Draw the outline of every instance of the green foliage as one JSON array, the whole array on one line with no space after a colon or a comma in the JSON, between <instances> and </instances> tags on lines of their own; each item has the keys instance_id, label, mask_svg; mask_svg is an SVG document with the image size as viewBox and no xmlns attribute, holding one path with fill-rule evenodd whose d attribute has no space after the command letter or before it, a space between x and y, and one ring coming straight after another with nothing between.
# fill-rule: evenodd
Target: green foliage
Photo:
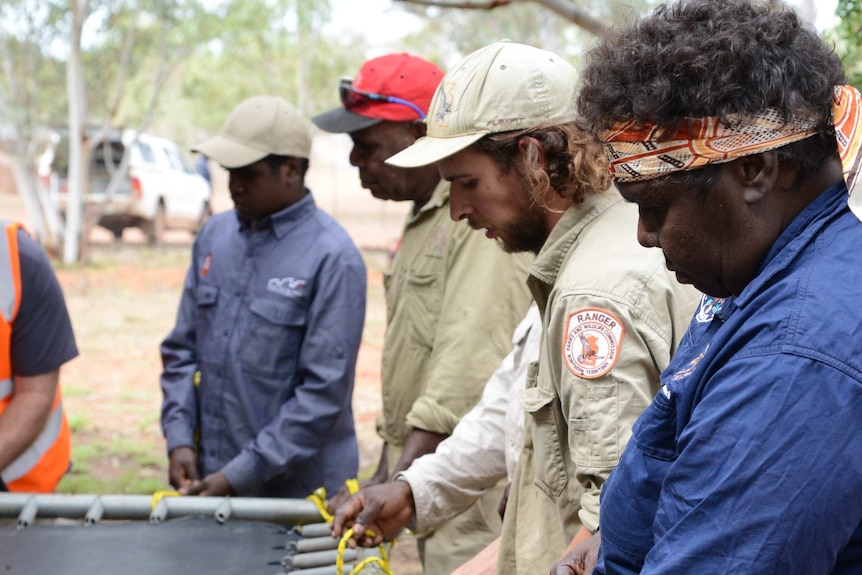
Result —
<instances>
[{"instance_id":1,"label":"green foliage","mask_svg":"<svg viewBox=\"0 0 862 575\"><path fill-rule=\"evenodd\" d=\"M335 82L341 75L354 73L364 59L365 46L360 41L331 38L324 33L330 18L330 3L311 0L229 0L220 8L221 20L215 39L199 47L178 74L177 82L168 89L164 99L172 104L163 107L158 122L159 129L172 127L176 139L186 144L218 130L231 110L243 99L258 94L273 94L282 96L293 103L306 117L338 104Z\"/></svg>"},{"instance_id":2,"label":"green foliage","mask_svg":"<svg viewBox=\"0 0 862 575\"><path fill-rule=\"evenodd\" d=\"M410 51L430 58L445 68L482 45L504 38L540 46L576 60L593 37L539 4L521 1L489 11L419 7L395 1L391 9L422 15L425 21L423 29L390 46L377 46L373 52L361 32L333 34L328 29L334 7L330 0L92 0L82 45L89 123L99 125L107 119L114 125L136 128L151 120L148 131L174 139L186 147L218 130L230 110L243 98L262 93L282 95L308 117L338 104L336 80L344 75L353 75L367 57L385 51ZM65 64L69 51L69 4L61 0L1 0L0 11L0 110L6 102L6 115L29 128L25 141L42 126L60 127L67 122ZM595 16L609 22L620 20L629 4L641 12L651 0L609 1L590 8ZM130 54L126 68L122 66L124 50Z\"/></svg>"},{"instance_id":3,"label":"green foliage","mask_svg":"<svg viewBox=\"0 0 862 575\"><path fill-rule=\"evenodd\" d=\"M40 138L43 127L61 121L65 115L64 98L57 96L63 94L65 89L65 77L63 65L51 54L50 49L57 39L57 17L50 4L36 0L3 0L0 4L0 124L8 134L8 128L13 129L18 141L8 141L5 145L24 156L33 155L34 149L26 149Z\"/></svg>"},{"instance_id":4,"label":"green foliage","mask_svg":"<svg viewBox=\"0 0 862 575\"><path fill-rule=\"evenodd\" d=\"M862 0L839 0L835 12L840 19L840 24L828 35L835 43L836 51L841 57L847 74L848 82L857 87L862 87Z\"/></svg>"}]
</instances>

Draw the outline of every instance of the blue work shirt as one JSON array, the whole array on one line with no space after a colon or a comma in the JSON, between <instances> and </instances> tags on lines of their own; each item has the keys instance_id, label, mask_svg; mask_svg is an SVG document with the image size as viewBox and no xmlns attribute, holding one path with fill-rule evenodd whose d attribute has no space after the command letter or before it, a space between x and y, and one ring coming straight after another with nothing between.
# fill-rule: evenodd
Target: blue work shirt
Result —
<instances>
[{"instance_id":1,"label":"blue work shirt","mask_svg":"<svg viewBox=\"0 0 862 575\"><path fill-rule=\"evenodd\" d=\"M201 477L221 471L237 494L246 496L304 497L321 485L332 491L357 472L358 454L351 403L355 364L363 328L366 296L366 270L359 252L339 223L317 208L309 192L297 203L251 226L239 221L234 210L211 217L196 238L175 327L161 345L164 370L160 381L163 389L162 426L169 452L179 446L197 446ZM200 371L199 388L194 387L194 373Z\"/></svg>"},{"instance_id":2,"label":"blue work shirt","mask_svg":"<svg viewBox=\"0 0 862 575\"><path fill-rule=\"evenodd\" d=\"M673 360L662 374L663 387L633 427L633 437L602 492L600 518L601 548L596 574L775 574L857 574L862 572L862 316L862 224L847 208L847 191L843 183L824 192L801 213L775 242L754 278L736 298L717 299L705 296Z\"/></svg>"}]
</instances>

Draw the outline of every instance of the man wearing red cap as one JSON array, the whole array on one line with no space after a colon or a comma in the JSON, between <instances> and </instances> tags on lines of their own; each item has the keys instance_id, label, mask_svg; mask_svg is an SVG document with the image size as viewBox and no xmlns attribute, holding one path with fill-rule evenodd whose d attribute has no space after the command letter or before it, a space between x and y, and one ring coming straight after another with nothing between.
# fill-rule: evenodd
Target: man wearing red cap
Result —
<instances>
[{"instance_id":1,"label":"man wearing red cap","mask_svg":"<svg viewBox=\"0 0 862 575\"><path fill-rule=\"evenodd\" d=\"M485 383L511 347L511 334L527 309L530 299L525 281L532 256L505 254L464 221L454 223L449 216L449 188L433 165L407 169L386 165L383 160L408 147L425 134L425 114L444 72L426 60L403 53L387 55L367 61L353 79L340 81L341 106L311 119L318 127L330 132L350 134L354 144L349 161L358 168L362 185L379 199L413 202L413 209L406 221L399 251L386 278L387 324L382 363L383 414L378 421L378 432L385 441L378 470L363 486L380 483L409 466L415 458L434 451L439 443L450 434L461 417L478 401ZM501 490L497 489L420 543L426 575L448 574L499 535L500 521L496 509ZM336 497L329 503L332 510L346 498Z\"/></svg>"}]
</instances>

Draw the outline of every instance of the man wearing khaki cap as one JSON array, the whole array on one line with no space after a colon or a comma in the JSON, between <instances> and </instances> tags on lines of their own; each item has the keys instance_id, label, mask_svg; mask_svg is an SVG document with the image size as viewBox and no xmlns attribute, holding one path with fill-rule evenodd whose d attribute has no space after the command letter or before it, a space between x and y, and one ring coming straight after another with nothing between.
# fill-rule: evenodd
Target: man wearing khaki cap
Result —
<instances>
[{"instance_id":1,"label":"man wearing khaki cap","mask_svg":"<svg viewBox=\"0 0 862 575\"><path fill-rule=\"evenodd\" d=\"M696 290L680 285L664 265L664 259L640 247L633 231L638 214L609 184L608 168L596 139L575 126L572 105L577 76L574 67L555 54L525 45L500 41L474 52L453 68L442 81L428 112L428 135L387 162L404 167L434 163L451 186L451 215L499 239L508 250L537 253L527 281L543 317L539 359L531 365L516 397L527 423L504 519L496 573L524 575L546 572L570 545L588 539L598 526L599 494L631 433L631 424L659 389L659 375L672 356L696 306ZM359 544L374 542L367 529L379 536L391 536L394 526L412 518L419 532L432 527L503 473L504 437L499 433L496 449L472 449L477 442L441 446L440 452L421 459L381 490L361 492L335 514L335 533L352 524ZM487 574L490 560L472 561L456 573Z\"/></svg>"},{"instance_id":2,"label":"man wearing khaki cap","mask_svg":"<svg viewBox=\"0 0 862 575\"><path fill-rule=\"evenodd\" d=\"M351 405L355 363L363 329L367 274L359 252L344 230L329 216L317 208L304 183L311 143L308 125L287 101L270 95L246 99L232 112L219 134L194 147L229 171L229 189L236 209L213 216L197 235L174 329L160 345L164 367L161 380L164 396L161 421L169 452L171 484L187 495L304 497L321 485L333 490L357 473L358 455Z\"/></svg>"},{"instance_id":3,"label":"man wearing khaki cap","mask_svg":"<svg viewBox=\"0 0 862 575\"><path fill-rule=\"evenodd\" d=\"M465 223L449 219L449 187L432 165L409 169L385 165L384 160L414 143L425 131L424 115L443 74L438 67L424 59L404 53L386 55L366 61L352 80L342 80L339 86L343 106L311 118L318 127L331 132L348 133L354 142L349 161L358 168L361 183L378 199L413 202L413 209L404 225L402 240L386 281L387 323L382 362L382 416L378 421L378 432L385 442L377 472L364 486L380 483L408 467L416 457L433 452L439 443L451 434L461 417L477 403L487 381L509 350L513 331L527 309L530 298L525 282L531 255L503 253ZM501 523L496 510L502 485L459 518L438 528L433 535L420 541L425 575L446 575L498 535ZM332 510L347 497L343 493L329 501Z\"/></svg>"}]
</instances>

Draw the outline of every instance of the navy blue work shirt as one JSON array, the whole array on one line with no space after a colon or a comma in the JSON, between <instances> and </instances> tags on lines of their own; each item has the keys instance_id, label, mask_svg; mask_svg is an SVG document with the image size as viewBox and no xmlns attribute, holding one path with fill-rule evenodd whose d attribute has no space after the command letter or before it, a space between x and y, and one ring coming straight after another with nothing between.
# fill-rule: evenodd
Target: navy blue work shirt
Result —
<instances>
[{"instance_id":1,"label":"navy blue work shirt","mask_svg":"<svg viewBox=\"0 0 862 575\"><path fill-rule=\"evenodd\" d=\"M162 425L169 452L179 446L197 447L201 477L221 471L237 494L245 496L304 497L321 485L332 491L357 472L358 454L351 404L355 365L363 328L366 298L366 270L359 252L342 227L316 206L309 192L299 202L251 226L239 221L234 210L211 217L196 238L175 327L161 345L164 370L160 379L163 392ZM199 387L194 384L196 371L200 371Z\"/></svg>"},{"instance_id":2,"label":"navy blue work shirt","mask_svg":"<svg viewBox=\"0 0 862 575\"><path fill-rule=\"evenodd\" d=\"M737 298L718 299L705 296L677 353L662 376L663 388L634 425L632 439L602 492L600 517L601 549L596 574L669 574L848 575L862 572L862 329L859 301L862 287L862 224L847 208L847 189L842 183L824 192L797 217L773 245L756 276Z\"/></svg>"}]
</instances>

